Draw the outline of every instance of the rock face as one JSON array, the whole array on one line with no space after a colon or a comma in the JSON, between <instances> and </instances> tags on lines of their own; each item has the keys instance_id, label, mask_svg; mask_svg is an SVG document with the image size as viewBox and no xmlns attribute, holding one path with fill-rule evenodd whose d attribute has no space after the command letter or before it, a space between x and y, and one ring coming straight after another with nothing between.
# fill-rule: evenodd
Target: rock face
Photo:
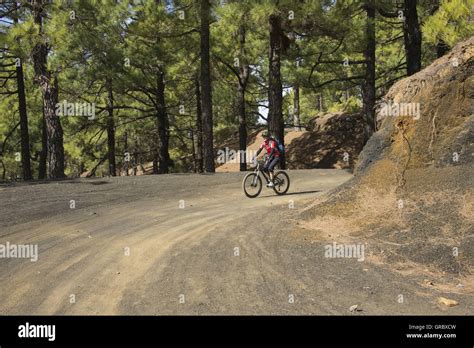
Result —
<instances>
[{"instance_id":1,"label":"rock face","mask_svg":"<svg viewBox=\"0 0 474 348\"><path fill-rule=\"evenodd\" d=\"M240 169L239 156L237 153L233 158L233 159L224 163L220 159L222 154L226 154L226 149L235 153L239 150L238 137L238 132L229 141L220 146L216 150L216 172L238 172ZM256 153L259 147L264 140L262 136L262 130L258 130L249 134L247 145L247 160L249 164L251 159ZM291 147L291 143L308 132L302 131L285 130L285 145L287 149ZM295 169L291 165L287 168ZM249 165L247 169L251 169Z\"/></svg>"},{"instance_id":2,"label":"rock face","mask_svg":"<svg viewBox=\"0 0 474 348\"><path fill-rule=\"evenodd\" d=\"M369 140L361 154L356 169L356 173L363 173L373 163L383 157L411 168L430 166L441 167L474 163L474 36L468 40L459 44L448 54L437 60L423 70L394 84L378 106L377 117L380 130Z\"/></svg>"},{"instance_id":3,"label":"rock face","mask_svg":"<svg viewBox=\"0 0 474 348\"><path fill-rule=\"evenodd\" d=\"M339 227L332 232L360 243L367 243L368 254L365 260L377 262L398 271L417 275L428 270L443 277L473 276L474 270L474 36L455 46L452 51L421 71L394 84L377 106L378 130L367 143L360 154L355 169L355 177L307 209L302 216L310 227L321 230Z\"/></svg>"},{"instance_id":4,"label":"rock face","mask_svg":"<svg viewBox=\"0 0 474 348\"><path fill-rule=\"evenodd\" d=\"M360 152L363 146L363 120L361 114L353 114L342 112L337 113L325 113L309 121L308 128L309 130L299 137L293 140L287 148L287 160L289 168L293 169L324 168L353 168Z\"/></svg>"},{"instance_id":5,"label":"rock face","mask_svg":"<svg viewBox=\"0 0 474 348\"><path fill-rule=\"evenodd\" d=\"M296 131L292 129L285 129L286 164L288 169L337 168L353 169L359 154L363 147L363 122L362 115L358 113L337 112L332 114L328 112L311 119L306 126L306 131ZM238 132L231 136L221 145L216 148L216 158L227 149L237 151L239 147L238 140ZM247 150L252 153L256 151L263 140L260 129L249 134L247 144ZM216 164L218 172L228 172L239 171L240 165L232 162L222 163L218 159Z\"/></svg>"}]
</instances>

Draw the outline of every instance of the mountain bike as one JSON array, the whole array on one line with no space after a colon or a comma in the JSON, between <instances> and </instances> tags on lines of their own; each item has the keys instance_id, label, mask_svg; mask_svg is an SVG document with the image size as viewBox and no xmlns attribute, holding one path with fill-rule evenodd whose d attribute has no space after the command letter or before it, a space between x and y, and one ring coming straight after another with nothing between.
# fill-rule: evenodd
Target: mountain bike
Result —
<instances>
[{"instance_id":1,"label":"mountain bike","mask_svg":"<svg viewBox=\"0 0 474 348\"><path fill-rule=\"evenodd\" d=\"M269 173L263 170L264 161L258 161L253 172L249 173L244 177L242 185L245 195L250 198L254 198L258 196L261 192L263 186L261 177L263 177L268 185L270 182L270 178ZM277 195L282 195L286 194L288 190L290 185L290 181L289 177L286 172L282 171L278 171L274 173L273 182L274 184L273 189Z\"/></svg>"}]
</instances>

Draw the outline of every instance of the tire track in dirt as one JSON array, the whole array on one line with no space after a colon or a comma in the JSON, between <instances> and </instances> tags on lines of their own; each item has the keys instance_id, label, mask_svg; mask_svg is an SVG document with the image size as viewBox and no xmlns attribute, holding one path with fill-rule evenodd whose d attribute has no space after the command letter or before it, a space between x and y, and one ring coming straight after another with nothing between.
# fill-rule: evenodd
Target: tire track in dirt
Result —
<instances>
[{"instance_id":1,"label":"tire track in dirt","mask_svg":"<svg viewBox=\"0 0 474 348\"><path fill-rule=\"evenodd\" d=\"M82 196L73 185L68 184L66 192L55 186L55 199L49 199L46 204L55 208L59 201L67 202L71 196L87 204L76 210L44 211L42 219L2 227L0 242L39 244L40 255L37 263L16 259L1 259L0 280L4 283L0 290L0 314L146 314L152 310L153 314L178 313L173 311L177 293L166 290L168 285L183 281L183 274L189 276L188 293L201 294L205 299L208 286L217 285L214 274L208 274L198 283L186 272L169 274L170 263L174 263L176 258L183 260L185 269L195 270L194 278L214 268L208 265L206 256L193 251L206 244L209 238L218 246L209 248L208 253L219 255L219 247L228 238L232 240L235 226L246 229L248 216L259 210L271 209L278 204L287 204L290 199L300 203L350 178L349 174L339 171L327 171L333 175L320 175L325 171L291 171L293 195L278 197L267 191L260 197L252 200L245 198L240 188L241 173L212 176L192 176L186 181L178 180L173 176L156 177L155 181L146 178L142 185L137 180L132 191L122 178L118 178L119 187L112 186L106 192L115 192L113 197L103 197L103 186L97 185L101 192L93 195L89 186ZM253 262L250 281L263 277L283 279L285 275L269 268L254 268L259 262L258 257ZM25 197L18 197L15 207L29 202ZM127 192L125 202L120 202L120 190ZM41 196L47 196L46 186L40 186ZM185 200L185 209L179 209L179 200ZM237 309L242 305L235 303L227 308ZM75 303L69 303L71 293L75 295ZM130 256L125 256L124 249L130 247ZM31 187L26 187L29 194L35 194ZM236 283L229 280L229 285L233 287ZM23 187L15 188L21 194ZM148 300L153 302L151 306L146 306ZM210 311L219 313L219 307ZM10 188L3 188L2 194ZM194 265L202 265L199 270Z\"/></svg>"}]
</instances>

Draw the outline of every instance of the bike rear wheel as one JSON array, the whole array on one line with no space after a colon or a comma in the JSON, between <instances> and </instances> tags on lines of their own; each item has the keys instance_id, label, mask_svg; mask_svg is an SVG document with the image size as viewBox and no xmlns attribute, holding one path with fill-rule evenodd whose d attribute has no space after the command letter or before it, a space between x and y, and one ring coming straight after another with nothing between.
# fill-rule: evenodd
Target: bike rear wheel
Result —
<instances>
[{"instance_id":1,"label":"bike rear wheel","mask_svg":"<svg viewBox=\"0 0 474 348\"><path fill-rule=\"evenodd\" d=\"M254 198L258 196L260 193L262 189L262 181L260 177L260 176L255 173L248 173L244 178L242 186L244 191L245 195L250 198Z\"/></svg>"},{"instance_id":2,"label":"bike rear wheel","mask_svg":"<svg viewBox=\"0 0 474 348\"><path fill-rule=\"evenodd\" d=\"M273 181L274 185L273 189L277 195L282 195L286 194L288 190L290 185L290 181L289 177L286 172L280 171L276 173L275 173Z\"/></svg>"}]
</instances>

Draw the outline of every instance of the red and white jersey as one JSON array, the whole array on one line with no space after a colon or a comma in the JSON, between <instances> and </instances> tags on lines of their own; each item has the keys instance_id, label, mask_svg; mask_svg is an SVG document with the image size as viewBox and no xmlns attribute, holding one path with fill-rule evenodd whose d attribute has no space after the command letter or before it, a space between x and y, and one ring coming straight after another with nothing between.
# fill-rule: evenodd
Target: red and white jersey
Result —
<instances>
[{"instance_id":1,"label":"red and white jersey","mask_svg":"<svg viewBox=\"0 0 474 348\"><path fill-rule=\"evenodd\" d=\"M271 155L270 154L273 149L275 149L274 154L275 157L279 157L280 155L276 141L272 139L267 139L260 145L259 149L265 148L267 155Z\"/></svg>"}]
</instances>

